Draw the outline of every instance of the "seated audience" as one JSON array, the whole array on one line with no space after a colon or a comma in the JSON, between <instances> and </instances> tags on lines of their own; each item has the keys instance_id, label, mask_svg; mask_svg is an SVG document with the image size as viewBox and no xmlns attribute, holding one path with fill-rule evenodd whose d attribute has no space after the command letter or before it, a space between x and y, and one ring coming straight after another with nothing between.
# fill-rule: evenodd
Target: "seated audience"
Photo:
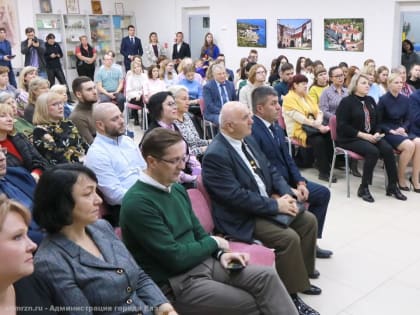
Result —
<instances>
[{"instance_id":1,"label":"seated audience","mask_svg":"<svg viewBox=\"0 0 420 315\"><path fill-rule=\"evenodd\" d=\"M57 94L53 92L48 92L40 95L36 102L35 111L33 120L35 127L33 133L33 142L35 147L41 155L53 165L63 163L68 163L81 162L84 156L87 146L80 136L77 129L71 121L64 118L64 107L62 95Z\"/></svg>"},{"instance_id":2,"label":"seated audience","mask_svg":"<svg viewBox=\"0 0 420 315\"><path fill-rule=\"evenodd\" d=\"M180 79L179 84L186 87L188 91L189 101L189 105L199 105L200 100L203 96L203 88L201 84L197 81L194 78L195 70L193 66L191 65L187 65L183 67L183 73L185 77L181 80Z\"/></svg>"},{"instance_id":3,"label":"seated audience","mask_svg":"<svg viewBox=\"0 0 420 315\"><path fill-rule=\"evenodd\" d=\"M97 308L94 314L107 314L111 313L126 314L153 314L152 310L156 310L155 314L177 314L159 289L148 276L136 263L128 251L115 234L111 226L105 220L98 220L99 214L99 207L102 201L96 192L97 180L95 174L89 169L79 164L63 164L48 170L42 176L35 192L34 215L35 221L47 231L48 235L41 244L35 256L35 272L53 290L53 305L58 306L89 309L89 307Z\"/></svg>"},{"instance_id":4,"label":"seated audience","mask_svg":"<svg viewBox=\"0 0 420 315\"><path fill-rule=\"evenodd\" d=\"M158 127L146 135L142 147L142 154L147 163L147 169L141 173L140 178L129 190L123 200L121 212L121 224L124 242L136 260L174 303L175 308L183 315L250 314L259 314L288 315L297 313L281 282L272 268L247 264L250 255L244 253L228 252L228 242L221 237L208 235L200 224L192 209L190 200L184 188L176 182L181 170L185 167L187 158L184 140L179 133ZM240 271L230 273L225 270L233 261L245 268Z\"/></svg>"},{"instance_id":5,"label":"seated audience","mask_svg":"<svg viewBox=\"0 0 420 315\"><path fill-rule=\"evenodd\" d=\"M252 99L251 94L254 89L261 86L266 85L266 80L267 72L265 67L261 64L254 64L251 68L248 74L248 80L246 85L240 90L239 95L239 101L243 104L247 105L252 112Z\"/></svg>"},{"instance_id":6,"label":"seated audience","mask_svg":"<svg viewBox=\"0 0 420 315\"><path fill-rule=\"evenodd\" d=\"M406 68L402 65L400 65L390 71L392 72L390 73L396 73L400 74L403 83L402 86L401 94L402 94L408 97L414 92L414 90L407 82Z\"/></svg>"},{"instance_id":7,"label":"seated audience","mask_svg":"<svg viewBox=\"0 0 420 315\"><path fill-rule=\"evenodd\" d=\"M283 130L277 123L281 108L278 102L278 96L275 90L271 87L259 87L254 90L252 94L252 99L254 118L252 128L252 135L258 144L260 149L266 156L270 162L283 177L291 188L296 190L298 200L302 202L308 202L309 206L308 210L316 216L318 224L318 238L322 238L323 229L328 206L330 198L330 192L328 188L311 181L306 180L301 174L293 159L288 152L288 147L285 141L285 135ZM315 255L319 258L328 258L332 255L331 251L322 249L317 246Z\"/></svg>"},{"instance_id":8,"label":"seated audience","mask_svg":"<svg viewBox=\"0 0 420 315\"><path fill-rule=\"evenodd\" d=\"M0 195L0 255L2 258L0 261L0 310L1 314L15 314L20 315L29 313L36 309L36 313L42 315L57 314L50 309L51 302L48 290L43 281L33 276L34 266L32 258L37 246L27 235L31 217L30 213L26 207L15 201L6 198L5 195Z\"/></svg>"},{"instance_id":9,"label":"seated audience","mask_svg":"<svg viewBox=\"0 0 420 315\"><path fill-rule=\"evenodd\" d=\"M203 95L205 106L204 114L204 118L209 121L216 125L219 125L219 117L220 111L223 105L229 101L233 101L236 100L236 96L235 89L231 81L227 80L226 75L225 67L221 64L217 64L212 67L212 72L214 79L209 81L203 88Z\"/></svg>"},{"instance_id":10,"label":"seated audience","mask_svg":"<svg viewBox=\"0 0 420 315\"><path fill-rule=\"evenodd\" d=\"M380 93L378 94L381 96L387 93L388 91L387 80L388 82L389 71L388 67L384 66L379 66L376 72L375 78L375 82L378 85Z\"/></svg>"},{"instance_id":11,"label":"seated audience","mask_svg":"<svg viewBox=\"0 0 420 315\"><path fill-rule=\"evenodd\" d=\"M329 181L330 173L330 164L332 160L333 152L333 146L328 126L323 125L323 115L318 105L314 103L307 93L307 86L308 78L302 75L295 75L292 80L288 94L284 97L282 110L285 121L288 136L299 140L303 146L310 145L313 149L316 161L316 165L319 172L318 179L325 181ZM333 176L333 182L336 182L336 178Z\"/></svg>"},{"instance_id":12,"label":"seated audience","mask_svg":"<svg viewBox=\"0 0 420 315\"><path fill-rule=\"evenodd\" d=\"M178 128L188 145L190 149L191 154L196 155L202 155L206 149L210 141L208 140L201 139L196 127L193 121L192 115L188 112L190 104L189 101L188 90L184 86L180 85L175 85L169 88L169 92L171 92L174 98L177 108L177 117L174 123Z\"/></svg>"},{"instance_id":13,"label":"seated audience","mask_svg":"<svg viewBox=\"0 0 420 315\"><path fill-rule=\"evenodd\" d=\"M409 100L409 114L410 112L409 119L410 119L409 132L417 137L420 137L420 91L416 90L410 95Z\"/></svg>"},{"instance_id":14,"label":"seated audience","mask_svg":"<svg viewBox=\"0 0 420 315\"><path fill-rule=\"evenodd\" d=\"M11 85L9 81L9 74L10 70L8 67L4 66L0 66L0 93L3 92L7 92L15 96L16 97L19 93L15 86Z\"/></svg>"},{"instance_id":15,"label":"seated audience","mask_svg":"<svg viewBox=\"0 0 420 315\"><path fill-rule=\"evenodd\" d=\"M76 105L69 118L74 123L83 139L86 143L91 144L96 134L95 124L92 118L92 112L94 105L98 100L98 96L96 86L94 82L90 78L86 76L81 76L73 80L72 89L74 94L78 100L78 104Z\"/></svg>"},{"instance_id":16,"label":"seated audience","mask_svg":"<svg viewBox=\"0 0 420 315\"><path fill-rule=\"evenodd\" d=\"M28 99L29 95L28 93L29 89L29 82L34 78L38 76L38 69L32 66L25 66L20 72L20 74L18 78L19 80L19 90L20 92L16 99L18 106L18 110L19 116L23 116L24 109L28 103Z\"/></svg>"},{"instance_id":17,"label":"seated audience","mask_svg":"<svg viewBox=\"0 0 420 315\"><path fill-rule=\"evenodd\" d=\"M24 118L30 123L32 123L34 113L35 109L35 104L38 97L40 95L49 91L50 86L48 80L40 77L36 77L31 80L29 84L29 88L28 91L29 95L28 99L28 103L24 109Z\"/></svg>"},{"instance_id":18,"label":"seated audience","mask_svg":"<svg viewBox=\"0 0 420 315\"><path fill-rule=\"evenodd\" d=\"M413 64L410 70L409 77L408 75L407 83L415 90L419 89L420 87L420 64L418 63L414 63L416 64Z\"/></svg>"},{"instance_id":19,"label":"seated audience","mask_svg":"<svg viewBox=\"0 0 420 315\"><path fill-rule=\"evenodd\" d=\"M345 78L344 87L348 87L350 84L351 80L355 74L356 74L360 73L360 69L356 66L353 65L348 68L348 72Z\"/></svg>"},{"instance_id":20,"label":"seated audience","mask_svg":"<svg viewBox=\"0 0 420 315\"><path fill-rule=\"evenodd\" d=\"M21 166L28 170L37 182L43 170L50 166L48 162L40 154L24 135L20 133L16 133L14 130L13 119L13 110L9 105L0 103L0 146L7 149L7 166Z\"/></svg>"},{"instance_id":21,"label":"seated audience","mask_svg":"<svg viewBox=\"0 0 420 315\"><path fill-rule=\"evenodd\" d=\"M271 86L274 86L280 79L280 75L279 75L281 70L280 70L282 65L288 63L290 63L289 62L288 58L284 55L280 55L275 59L273 60L269 78L268 81Z\"/></svg>"},{"instance_id":22,"label":"seated audience","mask_svg":"<svg viewBox=\"0 0 420 315\"><path fill-rule=\"evenodd\" d=\"M177 70L178 72L178 80L180 81L185 78L183 71L184 67L190 65L194 67L195 66L192 59L189 57L185 57L187 58L182 59L178 66ZM196 72L194 75L194 80L201 84L203 84L203 79L205 75L205 71L204 74L204 76L200 75L196 70Z\"/></svg>"},{"instance_id":23,"label":"seated audience","mask_svg":"<svg viewBox=\"0 0 420 315\"><path fill-rule=\"evenodd\" d=\"M32 142L32 137L34 126L26 120L18 115L18 110L16 101L13 95L10 94L6 92L2 92L1 94L0 92L0 103L3 103L9 105L13 110L14 125L16 132L21 133L24 135Z\"/></svg>"},{"instance_id":24,"label":"seated audience","mask_svg":"<svg viewBox=\"0 0 420 315\"><path fill-rule=\"evenodd\" d=\"M123 92L123 74L121 66L117 67L113 66L113 61L112 52L104 55L103 60L103 64L95 74L95 82L97 86L99 101L102 102L115 102L118 106L122 113L124 109L124 105L125 99Z\"/></svg>"},{"instance_id":25,"label":"seated audience","mask_svg":"<svg viewBox=\"0 0 420 315\"><path fill-rule=\"evenodd\" d=\"M98 186L108 204L113 206L121 204L122 199L127 190L133 185L138 178L140 171L146 167L145 163L137 147L131 138L125 135L126 128L122 114L114 104L110 103L98 103L93 110L93 119L95 122L97 134L89 149L84 162L85 166L89 167L96 175L98 179ZM118 215L114 216L118 219Z\"/></svg>"},{"instance_id":26,"label":"seated audience","mask_svg":"<svg viewBox=\"0 0 420 315\"><path fill-rule=\"evenodd\" d=\"M145 79L147 79L147 71L144 66L142 61L142 57L139 55L135 55L134 57L133 55L133 60L132 62L140 63L141 67L141 72L144 76ZM130 68L126 73L126 79L128 79L128 75L129 77L132 73L132 71ZM131 67L131 62L130 65Z\"/></svg>"},{"instance_id":27,"label":"seated audience","mask_svg":"<svg viewBox=\"0 0 420 315\"><path fill-rule=\"evenodd\" d=\"M367 202L374 202L368 186L372 184L373 172L379 156L383 158L388 178L388 185L386 189L386 195L393 195L396 199L403 200L408 199L401 192L397 186L398 179L395 158L392 147L388 142L381 138L384 135L379 133L380 129L377 123L377 113L376 104L373 98L368 96L369 88L369 77L364 74L355 74L349 86L349 96L343 98L340 103L336 111L337 125L337 141L340 146L344 148L355 152L364 157L363 174L357 195Z\"/></svg>"},{"instance_id":28,"label":"seated audience","mask_svg":"<svg viewBox=\"0 0 420 315\"><path fill-rule=\"evenodd\" d=\"M149 102L150 97L156 93L167 90L164 81L159 78L159 67L155 64L151 65L148 69L148 78L144 83L143 88L144 100L147 105Z\"/></svg>"},{"instance_id":29,"label":"seated audience","mask_svg":"<svg viewBox=\"0 0 420 315\"><path fill-rule=\"evenodd\" d=\"M207 149L203 159L203 182L211 199L214 220L217 230L227 236L244 242L251 243L256 239L269 248L274 248L276 255L276 270L296 306L301 314L319 314L304 303L298 296L298 292L314 295L321 294L321 289L310 284L308 277L315 277L319 276L315 269L315 252L317 229L317 222L315 216L308 211L304 211L297 216L298 206L294 197L296 193L292 191L285 180L270 164L253 139L248 137L251 133L252 119L252 114L246 105L236 102L229 102L222 108L220 120L220 132L213 140ZM281 213L297 217L286 227L270 219ZM301 309L311 310L306 312Z\"/></svg>"},{"instance_id":30,"label":"seated audience","mask_svg":"<svg viewBox=\"0 0 420 315\"><path fill-rule=\"evenodd\" d=\"M177 83L178 81L178 75L174 67L174 63L171 59L166 59L161 62L159 71L159 75L160 79L164 81L166 88Z\"/></svg>"},{"instance_id":31,"label":"seated audience","mask_svg":"<svg viewBox=\"0 0 420 315\"><path fill-rule=\"evenodd\" d=\"M398 187L404 191L410 191L406 183L406 169L409 162L412 161L412 174L409 180L414 187L414 191L420 193L420 185L419 181L420 167L420 138L409 132L410 114L409 98L401 94L402 82L401 75L394 73L389 76L387 85L389 90L385 95L381 97L377 107L379 119L379 126L381 130L385 134L384 139L396 150L400 152L398 160Z\"/></svg>"}]
</instances>

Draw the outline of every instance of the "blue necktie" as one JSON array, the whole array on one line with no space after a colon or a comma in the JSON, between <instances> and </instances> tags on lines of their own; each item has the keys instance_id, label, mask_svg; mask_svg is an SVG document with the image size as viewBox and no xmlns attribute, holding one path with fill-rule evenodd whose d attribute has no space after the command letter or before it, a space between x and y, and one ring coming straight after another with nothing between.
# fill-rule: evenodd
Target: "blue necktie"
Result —
<instances>
[{"instance_id":1,"label":"blue necktie","mask_svg":"<svg viewBox=\"0 0 420 315\"><path fill-rule=\"evenodd\" d=\"M225 89L226 85L227 84L223 83L221 84L220 85L221 93L222 101L223 105L229 101L229 100L226 93Z\"/></svg>"}]
</instances>

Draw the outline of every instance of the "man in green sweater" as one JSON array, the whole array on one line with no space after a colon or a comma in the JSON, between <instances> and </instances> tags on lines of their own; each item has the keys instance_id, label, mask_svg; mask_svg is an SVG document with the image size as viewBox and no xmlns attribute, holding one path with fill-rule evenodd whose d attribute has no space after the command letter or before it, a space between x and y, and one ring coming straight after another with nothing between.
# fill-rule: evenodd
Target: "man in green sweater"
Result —
<instances>
[{"instance_id":1,"label":"man in green sweater","mask_svg":"<svg viewBox=\"0 0 420 315\"><path fill-rule=\"evenodd\" d=\"M138 181L131 187L123 198L120 216L120 223L124 242L138 263L162 289L180 314L232 315L249 314L295 315L297 311L284 286L273 268L252 265L248 265L249 254L229 252L228 242L222 238L208 235L200 224L193 212L189 198L183 187L176 182L188 159L185 142L179 133L163 128L157 128L147 134L142 144L142 154L147 164L147 168L140 176ZM232 262L244 268L238 271L229 271Z\"/></svg>"}]
</instances>

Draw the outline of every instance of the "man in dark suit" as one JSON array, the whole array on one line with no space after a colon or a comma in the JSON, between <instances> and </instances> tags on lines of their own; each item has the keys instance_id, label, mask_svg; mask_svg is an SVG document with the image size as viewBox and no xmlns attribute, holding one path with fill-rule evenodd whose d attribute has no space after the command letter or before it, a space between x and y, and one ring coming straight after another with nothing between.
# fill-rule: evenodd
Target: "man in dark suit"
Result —
<instances>
[{"instance_id":1,"label":"man in dark suit","mask_svg":"<svg viewBox=\"0 0 420 315\"><path fill-rule=\"evenodd\" d=\"M300 314L319 314L298 297L297 292L315 295L321 293L321 289L310 284L308 276L315 273L315 251L317 228L317 222L315 216L306 210L302 213L287 227L275 223L269 218L281 214L296 216L298 209L295 197L298 192L292 189L265 157L254 140L250 137L252 124L252 114L246 105L238 102L229 102L223 106L220 116L220 132L208 147L203 158L203 167L202 171L203 181L211 199L214 220L217 230L235 239L250 243L257 239L261 241L264 245L275 250L276 254L276 269L293 300Z\"/></svg>"},{"instance_id":2,"label":"man in dark suit","mask_svg":"<svg viewBox=\"0 0 420 315\"><path fill-rule=\"evenodd\" d=\"M221 64L215 64L212 68L213 80L210 80L203 88L203 95L205 107L204 114L204 118L218 126L219 124L219 117L220 111L223 105L229 101L236 101L236 95L234 86L232 82L227 80L225 67Z\"/></svg>"},{"instance_id":3,"label":"man in dark suit","mask_svg":"<svg viewBox=\"0 0 420 315\"><path fill-rule=\"evenodd\" d=\"M252 93L252 103L254 115L254 123L252 127L252 135L270 162L284 178L290 186L296 189L298 193L297 197L300 201L309 203L309 211L316 216L318 224L318 238L322 238L322 233L330 197L330 193L329 189L323 186L305 179L301 174L294 161L289 154L284 132L280 127L277 122L281 109L278 99L277 93L272 87L264 86L255 89ZM316 255L319 258L328 258L332 255L331 251L322 249L317 246Z\"/></svg>"},{"instance_id":4,"label":"man in dark suit","mask_svg":"<svg viewBox=\"0 0 420 315\"><path fill-rule=\"evenodd\" d=\"M128 33L129 35L123 38L121 44L120 48L120 52L124 57L124 61L125 69L126 71L130 70L130 66L131 62L134 58L135 55L139 55L142 56L143 54L143 50L142 46L141 41L138 37L135 36L135 28L133 25L129 25L128 28Z\"/></svg>"},{"instance_id":5,"label":"man in dark suit","mask_svg":"<svg viewBox=\"0 0 420 315\"><path fill-rule=\"evenodd\" d=\"M175 64L175 69L177 69L178 65L183 58L187 57L191 57L191 53L189 44L183 41L183 33L181 32L177 32L176 35L176 41L173 46L172 54L172 58Z\"/></svg>"}]
</instances>

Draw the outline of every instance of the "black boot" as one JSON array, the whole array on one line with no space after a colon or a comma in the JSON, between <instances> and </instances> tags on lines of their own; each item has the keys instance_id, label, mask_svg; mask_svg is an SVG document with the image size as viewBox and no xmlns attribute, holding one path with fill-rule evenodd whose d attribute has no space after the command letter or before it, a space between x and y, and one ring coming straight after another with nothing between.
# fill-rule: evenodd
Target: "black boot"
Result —
<instances>
[{"instance_id":1,"label":"black boot","mask_svg":"<svg viewBox=\"0 0 420 315\"><path fill-rule=\"evenodd\" d=\"M139 121L138 110L134 109L132 109L131 112L134 119L134 125L137 126L140 124Z\"/></svg>"},{"instance_id":2,"label":"black boot","mask_svg":"<svg viewBox=\"0 0 420 315\"><path fill-rule=\"evenodd\" d=\"M407 197L401 193L400 189L395 185L389 186L388 186L386 190L386 194L387 196L391 196L393 195L396 199L401 200L407 200Z\"/></svg>"},{"instance_id":3,"label":"black boot","mask_svg":"<svg viewBox=\"0 0 420 315\"><path fill-rule=\"evenodd\" d=\"M366 186L364 186L360 185L357 193L359 197L360 197L365 201L370 202L374 202L374 199L370 193L369 188Z\"/></svg>"},{"instance_id":4,"label":"black boot","mask_svg":"<svg viewBox=\"0 0 420 315\"><path fill-rule=\"evenodd\" d=\"M360 172L358 170L358 161L354 159L351 159L350 162L350 170L353 175L353 176L357 177L361 177L362 176Z\"/></svg>"}]
</instances>

